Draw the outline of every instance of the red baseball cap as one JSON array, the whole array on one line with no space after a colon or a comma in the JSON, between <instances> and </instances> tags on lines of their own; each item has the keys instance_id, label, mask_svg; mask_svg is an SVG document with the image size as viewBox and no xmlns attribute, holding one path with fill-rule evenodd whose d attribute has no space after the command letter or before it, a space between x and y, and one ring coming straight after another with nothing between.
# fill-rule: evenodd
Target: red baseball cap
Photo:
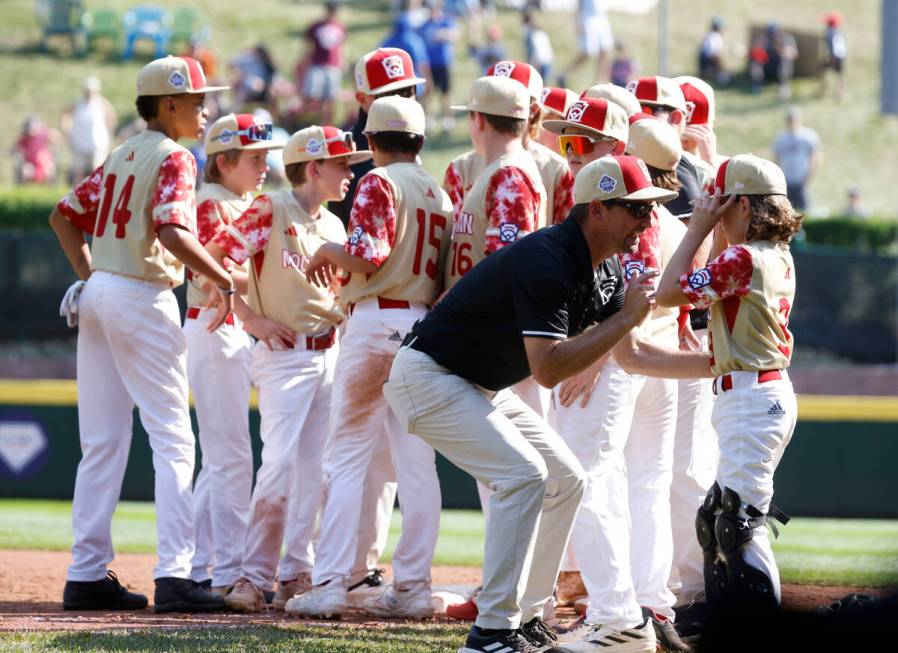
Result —
<instances>
[{"instance_id":1,"label":"red baseball cap","mask_svg":"<svg viewBox=\"0 0 898 653\"><path fill-rule=\"evenodd\" d=\"M564 120L547 120L542 124L548 131L558 134L571 134L578 133L590 135L596 135L614 139L626 144L628 140L628 128L627 115L623 108L616 104L600 98L590 98L586 97L579 99L570 106Z\"/></svg>"},{"instance_id":2,"label":"red baseball cap","mask_svg":"<svg viewBox=\"0 0 898 653\"><path fill-rule=\"evenodd\" d=\"M358 91L367 95L377 95L427 82L426 80L415 76L413 64L410 56L406 51L399 48L379 48L362 56L357 62L355 68L355 75L356 87Z\"/></svg>"},{"instance_id":3,"label":"red baseball cap","mask_svg":"<svg viewBox=\"0 0 898 653\"><path fill-rule=\"evenodd\" d=\"M713 88L703 80L692 76L681 76L674 79L678 83L686 101L686 118L687 124L713 124L715 120L715 97Z\"/></svg>"},{"instance_id":4,"label":"red baseball cap","mask_svg":"<svg viewBox=\"0 0 898 653\"><path fill-rule=\"evenodd\" d=\"M538 71L531 65L521 61L503 60L495 63L488 69L486 75L510 78L519 82L526 87L532 100L540 101L544 84L542 77Z\"/></svg>"},{"instance_id":5,"label":"red baseball cap","mask_svg":"<svg viewBox=\"0 0 898 653\"><path fill-rule=\"evenodd\" d=\"M654 186L645 163L635 156L616 156L608 155L595 160L585 165L577 174L574 187L574 201L578 204L616 199L665 202L676 197L679 193Z\"/></svg>"},{"instance_id":6,"label":"red baseball cap","mask_svg":"<svg viewBox=\"0 0 898 653\"><path fill-rule=\"evenodd\" d=\"M641 104L652 106L660 106L669 107L686 113L686 103L682 92L677 82L670 78L658 76L650 76L631 81L626 88L634 94Z\"/></svg>"},{"instance_id":7,"label":"red baseball cap","mask_svg":"<svg viewBox=\"0 0 898 653\"><path fill-rule=\"evenodd\" d=\"M284 148L283 160L285 165L315 160L328 159L339 157L347 157L351 164L370 159L372 155L371 150L357 150L351 133L341 131L338 127L313 125L294 133L290 138Z\"/></svg>"},{"instance_id":8,"label":"red baseball cap","mask_svg":"<svg viewBox=\"0 0 898 653\"><path fill-rule=\"evenodd\" d=\"M144 66L138 74L136 83L138 96L161 96L183 94L201 94L214 91L228 90L228 86L207 86L206 78L201 65L197 60L190 57L177 57L169 56L154 60Z\"/></svg>"},{"instance_id":9,"label":"red baseball cap","mask_svg":"<svg viewBox=\"0 0 898 653\"><path fill-rule=\"evenodd\" d=\"M548 112L563 118L572 104L577 101L578 97L574 91L564 88L546 86L543 89L540 100L541 107Z\"/></svg>"}]
</instances>

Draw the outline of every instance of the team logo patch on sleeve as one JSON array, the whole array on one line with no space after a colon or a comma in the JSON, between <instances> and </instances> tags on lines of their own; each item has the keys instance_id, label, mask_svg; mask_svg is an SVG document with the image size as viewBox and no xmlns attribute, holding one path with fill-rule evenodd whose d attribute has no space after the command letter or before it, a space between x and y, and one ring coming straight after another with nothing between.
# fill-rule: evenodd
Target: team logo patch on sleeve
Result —
<instances>
[{"instance_id":1,"label":"team logo patch on sleeve","mask_svg":"<svg viewBox=\"0 0 898 653\"><path fill-rule=\"evenodd\" d=\"M630 260L625 263L624 271L625 269L625 277L627 281L641 274L645 271L645 263L641 260Z\"/></svg>"},{"instance_id":2,"label":"team logo patch on sleeve","mask_svg":"<svg viewBox=\"0 0 898 653\"><path fill-rule=\"evenodd\" d=\"M700 289L710 285L712 280L710 272L707 268L703 268L689 275L688 279L689 285L692 289Z\"/></svg>"},{"instance_id":3,"label":"team logo patch on sleeve","mask_svg":"<svg viewBox=\"0 0 898 653\"><path fill-rule=\"evenodd\" d=\"M598 185L599 189L606 193L610 193L616 189L617 181L608 175L606 174L599 180Z\"/></svg>"},{"instance_id":4,"label":"team logo patch on sleeve","mask_svg":"<svg viewBox=\"0 0 898 653\"><path fill-rule=\"evenodd\" d=\"M357 245L361 239L364 232L361 226L354 227L355 228L350 236L349 241L350 245Z\"/></svg>"},{"instance_id":5,"label":"team logo patch on sleeve","mask_svg":"<svg viewBox=\"0 0 898 653\"><path fill-rule=\"evenodd\" d=\"M517 239L520 229L518 225L507 223L502 223L499 228L499 234L500 242L505 243L512 243Z\"/></svg>"}]
</instances>

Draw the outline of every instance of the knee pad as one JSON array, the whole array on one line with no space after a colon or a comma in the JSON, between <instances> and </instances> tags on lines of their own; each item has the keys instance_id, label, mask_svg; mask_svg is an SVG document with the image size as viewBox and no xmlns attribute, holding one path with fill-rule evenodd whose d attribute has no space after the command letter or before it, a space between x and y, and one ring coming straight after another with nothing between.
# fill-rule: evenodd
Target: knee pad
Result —
<instances>
[{"instance_id":1,"label":"knee pad","mask_svg":"<svg viewBox=\"0 0 898 653\"><path fill-rule=\"evenodd\" d=\"M721 505L722 494L719 485L715 482L708 492L702 505L697 511L695 523L697 538L703 552L703 574L705 587L706 601L714 602L727 590L727 572L725 564L719 554L717 538L715 532L715 524Z\"/></svg>"},{"instance_id":2,"label":"knee pad","mask_svg":"<svg viewBox=\"0 0 898 653\"><path fill-rule=\"evenodd\" d=\"M776 607L776 599L772 581L765 572L749 564L745 558L744 552L747 544L751 541L754 535L754 529L765 524L768 517L753 506L747 506L743 509L739 494L727 488L723 491L722 502L722 511L717 517L714 528L720 551L725 559L727 576L728 596L736 600L747 601L761 605Z\"/></svg>"}]
</instances>

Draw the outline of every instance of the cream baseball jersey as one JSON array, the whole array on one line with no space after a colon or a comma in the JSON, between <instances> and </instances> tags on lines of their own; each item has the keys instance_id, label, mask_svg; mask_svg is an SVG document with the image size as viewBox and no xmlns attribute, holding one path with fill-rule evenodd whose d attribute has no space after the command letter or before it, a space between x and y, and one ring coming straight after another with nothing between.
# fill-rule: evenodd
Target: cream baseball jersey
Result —
<instances>
[{"instance_id":1,"label":"cream baseball jersey","mask_svg":"<svg viewBox=\"0 0 898 653\"><path fill-rule=\"evenodd\" d=\"M450 162L445 172L443 187L447 193L453 205L453 216L457 220L463 206L466 193L471 189L476 180L485 168L485 160L475 151L471 150L458 156Z\"/></svg>"},{"instance_id":2,"label":"cream baseball jersey","mask_svg":"<svg viewBox=\"0 0 898 653\"><path fill-rule=\"evenodd\" d=\"M565 158L541 144L531 140L527 147L535 162L546 193L546 209L545 214L546 222L540 224L541 227L557 224L563 221L573 206L573 187L574 179L570 172L570 168Z\"/></svg>"},{"instance_id":3,"label":"cream baseball jersey","mask_svg":"<svg viewBox=\"0 0 898 653\"><path fill-rule=\"evenodd\" d=\"M493 251L516 241L539 228L545 221L545 192L535 163L529 152L525 151L501 156L484 170L466 196L463 207L453 226L451 248L445 264L446 287L450 288L475 265Z\"/></svg>"},{"instance_id":4,"label":"cream baseball jersey","mask_svg":"<svg viewBox=\"0 0 898 653\"><path fill-rule=\"evenodd\" d=\"M156 235L157 228L171 223L195 233L195 190L196 164L192 154L157 130L146 130L129 139L110 154L105 163L68 194L58 205L60 212L76 226L93 235L91 246L92 268L135 278L178 285L183 282L184 265L164 248Z\"/></svg>"},{"instance_id":5,"label":"cream baseball jersey","mask_svg":"<svg viewBox=\"0 0 898 653\"><path fill-rule=\"evenodd\" d=\"M730 247L706 267L681 277L680 285L689 301L698 308L711 308L710 338L712 372L718 376L732 371L775 370L788 368L794 346L793 337L788 328L789 315L792 309L795 291L795 274L793 260L787 244L767 241L758 241Z\"/></svg>"},{"instance_id":6,"label":"cream baseball jersey","mask_svg":"<svg viewBox=\"0 0 898 653\"><path fill-rule=\"evenodd\" d=\"M197 232L198 238L203 246L207 243L228 225L232 223L249 208L253 197L248 193L242 196L235 194L220 184L207 182L197 191ZM207 300L207 294L202 291L202 279L188 270L187 301L188 306L204 306ZM242 272L247 272L246 265L239 266Z\"/></svg>"},{"instance_id":7,"label":"cream baseball jersey","mask_svg":"<svg viewBox=\"0 0 898 653\"><path fill-rule=\"evenodd\" d=\"M280 191L258 195L246 212L212 238L230 258L240 265L250 259L248 303L255 312L282 323L300 334L311 335L325 331L342 321L343 316L330 289L317 287L306 280L305 272L308 262L320 246L326 242L344 243L346 238L342 222L323 206L317 219L313 219L298 203L291 191Z\"/></svg>"},{"instance_id":8,"label":"cream baseball jersey","mask_svg":"<svg viewBox=\"0 0 898 653\"><path fill-rule=\"evenodd\" d=\"M430 305L435 301L439 286L439 274L447 251L452 220L452 205L448 196L434 179L417 163L400 162L373 169L360 181L348 225L349 238L345 247L350 254L374 263L379 268L370 275L352 273L340 295L341 304L347 304L371 297L381 297Z\"/></svg>"}]
</instances>

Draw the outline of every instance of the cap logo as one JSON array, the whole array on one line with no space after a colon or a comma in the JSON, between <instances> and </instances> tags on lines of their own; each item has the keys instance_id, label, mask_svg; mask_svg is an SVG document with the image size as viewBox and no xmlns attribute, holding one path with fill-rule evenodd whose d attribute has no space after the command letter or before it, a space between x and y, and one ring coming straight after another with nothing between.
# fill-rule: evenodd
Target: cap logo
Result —
<instances>
[{"instance_id":1,"label":"cap logo","mask_svg":"<svg viewBox=\"0 0 898 653\"><path fill-rule=\"evenodd\" d=\"M217 139L221 144L226 145L230 143L235 133L227 129L223 129Z\"/></svg>"},{"instance_id":2,"label":"cap logo","mask_svg":"<svg viewBox=\"0 0 898 653\"><path fill-rule=\"evenodd\" d=\"M403 129L408 128L408 122L404 120L398 119L390 119L385 121L385 125L388 127Z\"/></svg>"},{"instance_id":3,"label":"cap logo","mask_svg":"<svg viewBox=\"0 0 898 653\"><path fill-rule=\"evenodd\" d=\"M687 100L686 105L686 120L687 124L691 123L696 107L695 103Z\"/></svg>"},{"instance_id":4,"label":"cap logo","mask_svg":"<svg viewBox=\"0 0 898 653\"><path fill-rule=\"evenodd\" d=\"M745 184L743 182L739 181L735 181L733 186L735 191L736 190L740 190L745 188Z\"/></svg>"},{"instance_id":5,"label":"cap logo","mask_svg":"<svg viewBox=\"0 0 898 653\"><path fill-rule=\"evenodd\" d=\"M404 62L401 56L397 55L392 55L383 59L382 63L388 78L392 80L399 79L406 77Z\"/></svg>"},{"instance_id":6,"label":"cap logo","mask_svg":"<svg viewBox=\"0 0 898 653\"><path fill-rule=\"evenodd\" d=\"M360 72L356 74L356 84L357 88L362 89L365 85L364 81L365 82L363 74Z\"/></svg>"},{"instance_id":7,"label":"cap logo","mask_svg":"<svg viewBox=\"0 0 898 653\"><path fill-rule=\"evenodd\" d=\"M638 80L632 80L627 84L626 89L628 91L634 94L635 95L639 83Z\"/></svg>"},{"instance_id":8,"label":"cap logo","mask_svg":"<svg viewBox=\"0 0 898 653\"><path fill-rule=\"evenodd\" d=\"M582 101L578 101L572 105L568 111L567 120L574 122L581 122L588 106L588 103Z\"/></svg>"},{"instance_id":9,"label":"cap logo","mask_svg":"<svg viewBox=\"0 0 898 653\"><path fill-rule=\"evenodd\" d=\"M606 174L601 177L598 183L598 188L606 194L613 192L616 188L617 184L617 180Z\"/></svg>"},{"instance_id":10,"label":"cap logo","mask_svg":"<svg viewBox=\"0 0 898 653\"><path fill-rule=\"evenodd\" d=\"M318 156L322 151L324 147L325 143L316 139L312 138L306 143L305 150L310 156Z\"/></svg>"},{"instance_id":11,"label":"cap logo","mask_svg":"<svg viewBox=\"0 0 898 653\"><path fill-rule=\"evenodd\" d=\"M545 104L551 89L548 87L544 87L541 92L540 99L540 104Z\"/></svg>"},{"instance_id":12,"label":"cap logo","mask_svg":"<svg viewBox=\"0 0 898 653\"><path fill-rule=\"evenodd\" d=\"M650 174L648 169L645 163L642 159L637 158L637 164L638 166L644 174L646 182L650 184L652 183Z\"/></svg>"},{"instance_id":13,"label":"cap logo","mask_svg":"<svg viewBox=\"0 0 898 653\"><path fill-rule=\"evenodd\" d=\"M511 61L500 61L495 64L493 75L499 77L511 77L512 74L515 68L515 63Z\"/></svg>"},{"instance_id":14,"label":"cap logo","mask_svg":"<svg viewBox=\"0 0 898 653\"><path fill-rule=\"evenodd\" d=\"M177 89L183 89L186 84L186 78L178 71L173 71L170 76L168 81L170 86Z\"/></svg>"}]
</instances>

